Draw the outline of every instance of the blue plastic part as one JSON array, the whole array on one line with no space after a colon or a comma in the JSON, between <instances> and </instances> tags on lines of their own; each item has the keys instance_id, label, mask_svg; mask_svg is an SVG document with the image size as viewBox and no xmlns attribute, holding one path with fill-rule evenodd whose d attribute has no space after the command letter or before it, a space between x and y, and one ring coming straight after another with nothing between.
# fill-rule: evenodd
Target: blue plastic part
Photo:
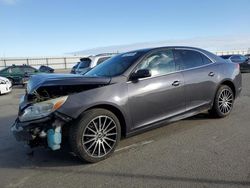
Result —
<instances>
[{"instance_id":1,"label":"blue plastic part","mask_svg":"<svg viewBox=\"0 0 250 188\"><path fill-rule=\"evenodd\" d=\"M52 150L56 150L60 149L61 146L60 146L62 138L61 129L61 127L57 127L57 129L56 127L54 131L54 129L49 129L47 132L47 139L48 145Z\"/></svg>"}]
</instances>

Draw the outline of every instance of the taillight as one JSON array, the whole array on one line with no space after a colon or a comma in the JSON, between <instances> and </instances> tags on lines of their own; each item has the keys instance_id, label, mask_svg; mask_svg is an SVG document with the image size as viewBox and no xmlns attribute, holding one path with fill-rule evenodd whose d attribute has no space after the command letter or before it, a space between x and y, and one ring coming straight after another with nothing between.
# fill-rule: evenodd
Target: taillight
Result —
<instances>
[{"instance_id":1,"label":"taillight","mask_svg":"<svg viewBox=\"0 0 250 188\"><path fill-rule=\"evenodd\" d=\"M238 70L240 70L240 66L237 62L236 65L236 66Z\"/></svg>"}]
</instances>

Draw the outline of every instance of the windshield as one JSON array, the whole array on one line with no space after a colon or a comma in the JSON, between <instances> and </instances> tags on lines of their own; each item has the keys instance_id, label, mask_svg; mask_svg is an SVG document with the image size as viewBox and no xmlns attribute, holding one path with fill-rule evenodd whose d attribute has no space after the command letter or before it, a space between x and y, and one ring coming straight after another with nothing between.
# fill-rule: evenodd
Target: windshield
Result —
<instances>
[{"instance_id":1,"label":"windshield","mask_svg":"<svg viewBox=\"0 0 250 188\"><path fill-rule=\"evenodd\" d=\"M91 70L85 74L86 76L103 77L111 77L118 76L125 72L131 65L141 57L142 53L143 52L127 52L129 53L124 53L116 56L107 60L95 67Z\"/></svg>"},{"instance_id":2,"label":"windshield","mask_svg":"<svg viewBox=\"0 0 250 188\"><path fill-rule=\"evenodd\" d=\"M81 61L78 68L80 69L87 68L90 66L91 60L89 59L83 59L85 60L81 60Z\"/></svg>"}]
</instances>

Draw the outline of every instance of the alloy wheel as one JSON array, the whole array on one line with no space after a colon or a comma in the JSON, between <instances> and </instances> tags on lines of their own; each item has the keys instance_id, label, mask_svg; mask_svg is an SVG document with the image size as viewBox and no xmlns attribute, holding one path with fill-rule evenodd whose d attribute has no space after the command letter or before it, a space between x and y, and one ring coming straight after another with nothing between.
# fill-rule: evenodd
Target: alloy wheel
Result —
<instances>
[{"instance_id":1,"label":"alloy wheel","mask_svg":"<svg viewBox=\"0 0 250 188\"><path fill-rule=\"evenodd\" d=\"M114 120L108 116L102 115L103 116L98 116L91 120L85 128L83 133L82 142L85 151L92 157L98 158L102 157L106 155L112 150L115 145L117 141L117 126Z\"/></svg>"},{"instance_id":2,"label":"alloy wheel","mask_svg":"<svg viewBox=\"0 0 250 188\"><path fill-rule=\"evenodd\" d=\"M227 89L223 89L220 94L219 97L219 102L218 100L219 107L219 111L220 109L221 113L226 114L230 112L233 106L233 101L234 97L232 92L231 91Z\"/></svg>"}]
</instances>

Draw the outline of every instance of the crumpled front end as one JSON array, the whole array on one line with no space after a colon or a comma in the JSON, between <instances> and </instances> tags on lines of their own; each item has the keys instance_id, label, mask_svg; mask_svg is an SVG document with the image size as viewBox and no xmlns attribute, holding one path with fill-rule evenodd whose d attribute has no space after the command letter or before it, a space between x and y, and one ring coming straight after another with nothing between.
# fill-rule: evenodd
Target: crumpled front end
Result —
<instances>
[{"instance_id":1,"label":"crumpled front end","mask_svg":"<svg viewBox=\"0 0 250 188\"><path fill-rule=\"evenodd\" d=\"M101 87L110 83L110 79L93 78L93 79L82 77L84 76L60 75L52 75L42 74L33 76L32 77L27 86L26 95L22 97L19 106L19 110L18 117L11 129L17 141L23 141L32 147L39 146L47 146L53 150L56 150L61 148L62 139L67 132L67 124L70 124L73 119L65 114L58 111L64 104L68 100L68 96L88 90Z\"/></svg>"},{"instance_id":2,"label":"crumpled front end","mask_svg":"<svg viewBox=\"0 0 250 188\"><path fill-rule=\"evenodd\" d=\"M53 150L56 150L61 148L62 140L62 131L65 125L71 121L73 120L69 117L64 115L57 112L53 112L47 116L43 117L39 119L31 120L22 122L20 116L16 119L15 123L12 125L11 130L17 141L25 142L26 143L31 147L43 146L48 147Z\"/></svg>"}]
</instances>

